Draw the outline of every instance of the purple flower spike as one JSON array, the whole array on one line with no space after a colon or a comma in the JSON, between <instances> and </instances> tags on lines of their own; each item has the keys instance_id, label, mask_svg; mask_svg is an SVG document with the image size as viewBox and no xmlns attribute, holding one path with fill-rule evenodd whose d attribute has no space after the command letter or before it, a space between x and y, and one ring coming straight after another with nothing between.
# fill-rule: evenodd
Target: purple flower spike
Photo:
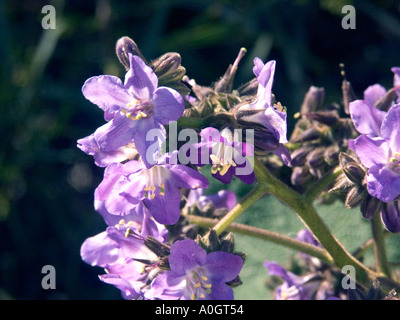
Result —
<instances>
[{"instance_id":1,"label":"purple flower spike","mask_svg":"<svg viewBox=\"0 0 400 320\"><path fill-rule=\"evenodd\" d=\"M357 154L364 166L368 168L367 181L367 187L369 194L384 202L390 202L397 198L400 194L400 104L391 107L385 116L382 120L378 131L376 127L377 121L373 120L366 123L362 126L364 132L371 132L373 135L362 134L350 144ZM350 109L351 114L356 109L351 102ZM357 130L361 127L356 125Z\"/></svg>"},{"instance_id":2,"label":"purple flower spike","mask_svg":"<svg viewBox=\"0 0 400 320\"><path fill-rule=\"evenodd\" d=\"M189 238L184 240L176 241L172 246L170 251L169 262L171 270L166 271L157 277L152 284L152 288L145 293L145 297L151 299L174 300L233 300L234 296L233 291L226 283L236 278L241 270L243 265L243 261L239 256L221 251L216 251L209 254L194 241Z\"/></svg>"},{"instance_id":3,"label":"purple flower spike","mask_svg":"<svg viewBox=\"0 0 400 320\"><path fill-rule=\"evenodd\" d=\"M95 131L94 138L100 149L105 152L111 152L134 141L137 150L146 164L153 164L154 159L147 159L146 150L155 142L145 138L148 131L154 129L159 130L161 136L165 136L165 125L180 118L184 110L184 102L182 96L175 90L165 87L158 87L158 79L153 70L142 61L139 57L129 54L130 68L126 74L124 83L117 77L105 75L89 78L81 89L86 99L97 105L105 112L105 120L110 121Z\"/></svg>"},{"instance_id":4,"label":"purple flower spike","mask_svg":"<svg viewBox=\"0 0 400 320\"><path fill-rule=\"evenodd\" d=\"M253 156L253 149L251 145L247 143L235 141L235 138L230 129L226 128L219 132L216 128L208 127L200 131L201 141L198 145L200 151L199 153L198 166L203 166L210 163L212 164L211 170L213 177L226 184L230 183L233 175L237 177L247 184L251 184L254 182L255 178L253 167L250 161L246 156Z\"/></svg>"},{"instance_id":5,"label":"purple flower spike","mask_svg":"<svg viewBox=\"0 0 400 320\"><path fill-rule=\"evenodd\" d=\"M180 202L181 196L179 188L193 189L202 188L207 188L209 183L205 177L195 170L180 164L163 164L168 155L159 159L160 163L148 168L141 162L132 160L124 164L117 163L111 165L106 168L103 180L95 191L95 200L99 202L103 202L105 208L110 214L122 216L130 214L142 202L147 207L151 214L158 223L169 225L174 224L178 221L180 214Z\"/></svg>"}]
</instances>

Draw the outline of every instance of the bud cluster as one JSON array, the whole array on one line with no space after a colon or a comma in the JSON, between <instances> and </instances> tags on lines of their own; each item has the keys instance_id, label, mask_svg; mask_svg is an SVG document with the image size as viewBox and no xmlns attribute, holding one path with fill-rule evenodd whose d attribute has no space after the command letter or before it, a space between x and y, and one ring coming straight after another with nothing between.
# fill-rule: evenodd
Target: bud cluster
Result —
<instances>
[{"instance_id":1,"label":"bud cluster","mask_svg":"<svg viewBox=\"0 0 400 320\"><path fill-rule=\"evenodd\" d=\"M329 170L337 166L339 162L338 155L347 150L348 141L356 137L357 135L351 120L347 115L343 115L340 105L336 103L331 103L323 106L325 94L324 88L311 86L306 94L299 113L294 115L300 119L296 122L294 130L289 141L289 148L291 152L293 170L291 177L292 184L299 187L306 185L306 183L320 178ZM349 101L349 96L343 95L344 101Z\"/></svg>"}]
</instances>

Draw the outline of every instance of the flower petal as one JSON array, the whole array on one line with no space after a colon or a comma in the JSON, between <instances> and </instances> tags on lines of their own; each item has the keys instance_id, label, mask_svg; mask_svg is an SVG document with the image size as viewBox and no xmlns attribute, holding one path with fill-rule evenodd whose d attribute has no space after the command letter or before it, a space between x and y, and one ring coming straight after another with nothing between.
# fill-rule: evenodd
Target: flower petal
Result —
<instances>
[{"instance_id":1,"label":"flower petal","mask_svg":"<svg viewBox=\"0 0 400 320\"><path fill-rule=\"evenodd\" d=\"M194 268L198 266L203 266L207 261L207 252L198 245L194 240L190 239L183 239L175 242L172 246L170 250L169 263L172 271L180 275L185 275L189 272Z\"/></svg>"},{"instance_id":2,"label":"flower petal","mask_svg":"<svg viewBox=\"0 0 400 320\"><path fill-rule=\"evenodd\" d=\"M400 103L391 107L382 123L381 131L381 135L384 139L388 140L392 152L400 152Z\"/></svg>"},{"instance_id":3,"label":"flower petal","mask_svg":"<svg viewBox=\"0 0 400 320\"><path fill-rule=\"evenodd\" d=\"M206 188L209 186L209 182L207 178L197 171L184 165L178 164L174 165L165 165L171 171L171 175L169 179L172 186L177 187L189 189Z\"/></svg>"},{"instance_id":4,"label":"flower petal","mask_svg":"<svg viewBox=\"0 0 400 320\"><path fill-rule=\"evenodd\" d=\"M156 89L158 85L158 79L153 70L142 61L141 58L135 55L129 54L130 68L126 74L125 79L125 87L135 98L140 100L143 99L151 100Z\"/></svg>"},{"instance_id":5,"label":"flower petal","mask_svg":"<svg viewBox=\"0 0 400 320\"><path fill-rule=\"evenodd\" d=\"M215 251L207 254L207 261L205 266L207 269L208 273L212 279L224 282L228 282L236 278L240 272L243 266L243 259L238 256L237 255L222 251Z\"/></svg>"},{"instance_id":6,"label":"flower petal","mask_svg":"<svg viewBox=\"0 0 400 320\"><path fill-rule=\"evenodd\" d=\"M366 102L368 104L372 106L382 97L385 95L386 91L386 89L382 86L379 84L375 84L370 86L364 91L364 99Z\"/></svg>"},{"instance_id":7,"label":"flower petal","mask_svg":"<svg viewBox=\"0 0 400 320\"><path fill-rule=\"evenodd\" d=\"M100 149L107 152L114 151L119 148L127 144L132 142L133 138L133 129L136 123L118 112L111 121L98 128L94 133L94 137L98 144Z\"/></svg>"},{"instance_id":8,"label":"flower petal","mask_svg":"<svg viewBox=\"0 0 400 320\"><path fill-rule=\"evenodd\" d=\"M382 164L386 164L389 154L388 143L384 139L378 138L371 138L366 135L360 135L352 144L352 146L363 165L370 169L373 165Z\"/></svg>"},{"instance_id":9,"label":"flower petal","mask_svg":"<svg viewBox=\"0 0 400 320\"><path fill-rule=\"evenodd\" d=\"M370 168L367 175L367 185L368 193L373 196L384 202L388 202L392 201L400 195L400 174L394 171L388 167L383 165L375 165Z\"/></svg>"},{"instance_id":10,"label":"flower petal","mask_svg":"<svg viewBox=\"0 0 400 320\"><path fill-rule=\"evenodd\" d=\"M145 198L143 200L144 204L148 209L153 217L158 223L166 225L171 225L175 224L179 220L180 214L180 205L181 195L179 189L170 185L169 181L166 181L164 195L156 194L153 199Z\"/></svg>"},{"instance_id":11,"label":"flower petal","mask_svg":"<svg viewBox=\"0 0 400 320\"><path fill-rule=\"evenodd\" d=\"M159 122L164 125L168 125L170 121L175 121L179 119L182 115L185 108L183 99L181 95L176 91L172 89L165 87L159 87L154 93L153 100L152 100L154 112L154 118Z\"/></svg>"},{"instance_id":12,"label":"flower petal","mask_svg":"<svg viewBox=\"0 0 400 320\"><path fill-rule=\"evenodd\" d=\"M119 256L118 251L118 245L114 242L110 240L106 231L86 239L83 243L80 249L80 253L82 260L89 264L93 266L105 267L106 265L111 264L118 260Z\"/></svg>"},{"instance_id":13,"label":"flower petal","mask_svg":"<svg viewBox=\"0 0 400 320\"><path fill-rule=\"evenodd\" d=\"M129 93L125 88L122 82L118 77L106 75L94 77L87 79L82 88L82 92L86 99L87 99L98 106L107 113L113 114L132 100L132 97Z\"/></svg>"},{"instance_id":14,"label":"flower petal","mask_svg":"<svg viewBox=\"0 0 400 320\"><path fill-rule=\"evenodd\" d=\"M363 100L357 100L350 103L349 107L350 115L355 126L358 132L365 134L370 135L374 137L380 136L380 130L382 122L386 114L386 112L380 110Z\"/></svg>"}]
</instances>

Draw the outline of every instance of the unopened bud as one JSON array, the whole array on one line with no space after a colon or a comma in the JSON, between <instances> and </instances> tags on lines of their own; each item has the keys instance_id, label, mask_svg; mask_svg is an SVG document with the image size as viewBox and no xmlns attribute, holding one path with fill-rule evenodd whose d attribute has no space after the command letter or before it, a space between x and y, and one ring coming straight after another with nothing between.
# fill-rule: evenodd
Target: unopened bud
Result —
<instances>
[{"instance_id":1,"label":"unopened bud","mask_svg":"<svg viewBox=\"0 0 400 320\"><path fill-rule=\"evenodd\" d=\"M339 151L339 147L336 145L334 145L326 148L323 157L324 155L324 161L329 165L333 165L337 164L338 160Z\"/></svg>"},{"instance_id":2,"label":"unopened bud","mask_svg":"<svg viewBox=\"0 0 400 320\"><path fill-rule=\"evenodd\" d=\"M366 173L362 167L356 163L347 163L342 169L345 174L349 180L358 185L361 186L363 182Z\"/></svg>"},{"instance_id":3,"label":"unopened bud","mask_svg":"<svg viewBox=\"0 0 400 320\"><path fill-rule=\"evenodd\" d=\"M321 133L316 129L313 127L310 128L298 133L294 136L292 136L291 141L293 143L309 141L316 140L320 138L321 137Z\"/></svg>"},{"instance_id":4,"label":"unopened bud","mask_svg":"<svg viewBox=\"0 0 400 320\"><path fill-rule=\"evenodd\" d=\"M129 70L130 66L129 55L130 52L133 55L139 56L146 64L146 61L144 57L140 51L137 45L133 40L128 37L124 36L117 41L116 46L116 54L119 60L126 70Z\"/></svg>"},{"instance_id":5,"label":"unopened bud","mask_svg":"<svg viewBox=\"0 0 400 320\"><path fill-rule=\"evenodd\" d=\"M309 153L316 147L313 146L304 146L306 147L301 147L293 151L291 155L292 160L291 162L292 166L300 166L304 164L305 164L306 158Z\"/></svg>"},{"instance_id":6,"label":"unopened bud","mask_svg":"<svg viewBox=\"0 0 400 320\"><path fill-rule=\"evenodd\" d=\"M382 202L378 199L369 195L362 201L360 209L362 214L365 219L370 219L381 210L382 206Z\"/></svg>"},{"instance_id":7,"label":"unopened bud","mask_svg":"<svg viewBox=\"0 0 400 320\"><path fill-rule=\"evenodd\" d=\"M233 253L235 248L235 243L233 234L231 232L223 238L220 243L220 248L219 246L220 251L224 251L229 253Z\"/></svg>"},{"instance_id":8,"label":"unopened bud","mask_svg":"<svg viewBox=\"0 0 400 320\"><path fill-rule=\"evenodd\" d=\"M319 108L320 108L325 97L325 93L324 88L314 87L316 86L311 86L305 96L302 104L300 109L300 113L303 114L307 114L315 111Z\"/></svg>"},{"instance_id":9,"label":"unopened bud","mask_svg":"<svg viewBox=\"0 0 400 320\"><path fill-rule=\"evenodd\" d=\"M367 192L363 187L359 187L355 186L356 187L351 188L346 197L345 202L345 206L349 208L351 208L357 206L363 200L367 193Z\"/></svg>"},{"instance_id":10,"label":"unopened bud","mask_svg":"<svg viewBox=\"0 0 400 320\"><path fill-rule=\"evenodd\" d=\"M392 106L393 102L397 97L398 96L396 91L395 88L391 88L391 89L387 91L385 95L381 97L378 101L375 102L375 107L376 107L381 110L387 112L391 106Z\"/></svg>"},{"instance_id":11,"label":"unopened bud","mask_svg":"<svg viewBox=\"0 0 400 320\"><path fill-rule=\"evenodd\" d=\"M349 106L350 102L354 101L358 98L357 97L354 92L354 91L350 82L346 80L343 80L342 85L342 90L343 100L344 110L346 114L349 114Z\"/></svg>"},{"instance_id":12,"label":"unopened bud","mask_svg":"<svg viewBox=\"0 0 400 320\"><path fill-rule=\"evenodd\" d=\"M303 114L305 116L311 119L319 122L326 125L331 126L335 124L336 124L339 119L338 111L334 110L330 110L328 111L320 111Z\"/></svg>"},{"instance_id":13,"label":"unopened bud","mask_svg":"<svg viewBox=\"0 0 400 320\"><path fill-rule=\"evenodd\" d=\"M153 69L160 81L161 80L167 80L168 82L172 82L177 81L182 79L186 72L186 70L181 64L181 57L178 53L170 52L165 54L153 61L150 65Z\"/></svg>"},{"instance_id":14,"label":"unopened bud","mask_svg":"<svg viewBox=\"0 0 400 320\"><path fill-rule=\"evenodd\" d=\"M342 168L344 168L347 164L352 163L356 163L358 162L356 158L349 154L344 152L340 152L339 155L339 162Z\"/></svg>"},{"instance_id":15,"label":"unopened bud","mask_svg":"<svg viewBox=\"0 0 400 320\"><path fill-rule=\"evenodd\" d=\"M310 168L315 168L321 165L324 161L324 156L325 148L323 147L319 147L313 150L307 155L306 160L307 163Z\"/></svg>"},{"instance_id":16,"label":"unopened bud","mask_svg":"<svg viewBox=\"0 0 400 320\"><path fill-rule=\"evenodd\" d=\"M294 167L291 176L291 183L294 185L302 185L306 182L311 178L311 175L307 167L303 167L297 166L298 167Z\"/></svg>"}]
</instances>

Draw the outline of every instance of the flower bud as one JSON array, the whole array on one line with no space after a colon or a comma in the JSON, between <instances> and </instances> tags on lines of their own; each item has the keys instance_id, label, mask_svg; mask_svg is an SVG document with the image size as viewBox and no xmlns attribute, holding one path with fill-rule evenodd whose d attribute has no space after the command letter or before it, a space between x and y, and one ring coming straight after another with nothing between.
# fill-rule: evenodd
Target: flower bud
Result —
<instances>
[{"instance_id":1,"label":"flower bud","mask_svg":"<svg viewBox=\"0 0 400 320\"><path fill-rule=\"evenodd\" d=\"M186 70L181 64L181 57L178 53L170 52L165 54L153 61L150 65L153 69L160 81L167 80L171 82L177 81L182 79L186 72Z\"/></svg>"},{"instance_id":2,"label":"flower bud","mask_svg":"<svg viewBox=\"0 0 400 320\"><path fill-rule=\"evenodd\" d=\"M395 89L396 88L391 88L391 89L387 91L385 95L381 97L378 101L376 101L374 105L379 109L383 111L387 112L392 105L394 100L397 98L397 93Z\"/></svg>"},{"instance_id":3,"label":"flower bud","mask_svg":"<svg viewBox=\"0 0 400 320\"><path fill-rule=\"evenodd\" d=\"M321 136L321 134L316 128L312 127L308 129L304 130L306 131L299 132L295 137L294 135L291 139L291 142L294 143L310 141L319 139Z\"/></svg>"},{"instance_id":4,"label":"flower bud","mask_svg":"<svg viewBox=\"0 0 400 320\"><path fill-rule=\"evenodd\" d=\"M311 177L310 173L307 167L303 167L297 166L298 167L294 167L291 176L291 183L294 185L302 185L310 179Z\"/></svg>"},{"instance_id":5,"label":"flower bud","mask_svg":"<svg viewBox=\"0 0 400 320\"><path fill-rule=\"evenodd\" d=\"M144 57L140 51L137 45L133 40L128 37L124 36L117 41L116 46L116 54L119 60L126 70L129 70L130 66L129 55L127 54L132 53L130 54L135 55L139 56L146 64L146 61Z\"/></svg>"},{"instance_id":6,"label":"flower bud","mask_svg":"<svg viewBox=\"0 0 400 320\"><path fill-rule=\"evenodd\" d=\"M344 110L346 114L349 114L349 103L357 99L357 97L354 92L354 91L350 82L344 79L342 83L342 90L343 100Z\"/></svg>"},{"instance_id":7,"label":"flower bud","mask_svg":"<svg viewBox=\"0 0 400 320\"><path fill-rule=\"evenodd\" d=\"M355 186L352 188L351 188L346 197L345 202L345 206L349 208L351 208L357 206L364 198L368 193L367 192L363 187L359 187Z\"/></svg>"},{"instance_id":8,"label":"flower bud","mask_svg":"<svg viewBox=\"0 0 400 320\"><path fill-rule=\"evenodd\" d=\"M291 166L301 166L305 164L306 158L307 156L310 152L312 150L316 147L313 146L304 146L306 147L301 147L293 151L291 155L292 160L291 164L293 165Z\"/></svg>"},{"instance_id":9,"label":"flower bud","mask_svg":"<svg viewBox=\"0 0 400 320\"><path fill-rule=\"evenodd\" d=\"M320 108L325 97L325 93L324 88L314 87L316 86L311 86L306 94L300 109L300 113L303 114L307 114L315 111L319 108Z\"/></svg>"},{"instance_id":10,"label":"flower bud","mask_svg":"<svg viewBox=\"0 0 400 320\"><path fill-rule=\"evenodd\" d=\"M337 164L338 160L339 151L339 147L337 145L333 145L333 146L328 147L325 149L323 157L324 157L324 161L329 165L331 166Z\"/></svg>"},{"instance_id":11,"label":"flower bud","mask_svg":"<svg viewBox=\"0 0 400 320\"><path fill-rule=\"evenodd\" d=\"M349 163L345 165L342 169L345 174L349 180L358 185L361 186L363 182L366 173L362 167L356 163L355 162L353 163Z\"/></svg>"},{"instance_id":12,"label":"flower bud","mask_svg":"<svg viewBox=\"0 0 400 320\"><path fill-rule=\"evenodd\" d=\"M329 110L327 111L320 111L302 114L303 115L311 119L319 122L326 125L331 126L335 124L336 124L339 119L338 111L334 110Z\"/></svg>"},{"instance_id":13,"label":"flower bud","mask_svg":"<svg viewBox=\"0 0 400 320\"><path fill-rule=\"evenodd\" d=\"M369 195L362 201L360 209L362 214L365 219L371 219L375 214L381 210L382 206L382 202L378 199Z\"/></svg>"},{"instance_id":14,"label":"flower bud","mask_svg":"<svg viewBox=\"0 0 400 320\"><path fill-rule=\"evenodd\" d=\"M320 147L316 148L309 153L306 158L307 165L311 168L315 168L321 165L324 161L324 156L325 148L323 147Z\"/></svg>"}]
</instances>

